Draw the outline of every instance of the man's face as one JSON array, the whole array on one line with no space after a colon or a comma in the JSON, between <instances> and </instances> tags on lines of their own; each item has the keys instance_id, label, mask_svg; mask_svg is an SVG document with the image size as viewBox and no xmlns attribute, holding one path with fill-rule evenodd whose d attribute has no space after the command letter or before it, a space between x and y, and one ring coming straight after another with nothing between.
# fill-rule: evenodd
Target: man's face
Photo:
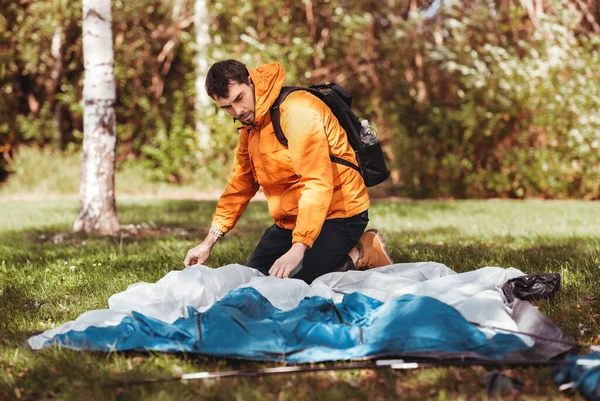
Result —
<instances>
[{"instance_id":1,"label":"man's face","mask_svg":"<svg viewBox=\"0 0 600 401\"><path fill-rule=\"evenodd\" d=\"M229 92L227 98L216 97L215 100L221 108L228 112L231 116L245 124L249 125L253 123L255 118L255 100L254 87L251 82L247 83L230 82L229 87Z\"/></svg>"}]
</instances>

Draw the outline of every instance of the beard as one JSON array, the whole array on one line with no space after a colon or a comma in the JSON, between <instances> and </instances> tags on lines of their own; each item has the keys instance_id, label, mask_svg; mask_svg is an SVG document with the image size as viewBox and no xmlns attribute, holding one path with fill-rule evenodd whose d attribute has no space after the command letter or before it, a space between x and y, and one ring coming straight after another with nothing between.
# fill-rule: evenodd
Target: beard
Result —
<instances>
[{"instance_id":1,"label":"beard","mask_svg":"<svg viewBox=\"0 0 600 401\"><path fill-rule=\"evenodd\" d=\"M252 112L244 114L239 120L240 121L245 124L249 125L253 123L254 121L254 113Z\"/></svg>"}]
</instances>

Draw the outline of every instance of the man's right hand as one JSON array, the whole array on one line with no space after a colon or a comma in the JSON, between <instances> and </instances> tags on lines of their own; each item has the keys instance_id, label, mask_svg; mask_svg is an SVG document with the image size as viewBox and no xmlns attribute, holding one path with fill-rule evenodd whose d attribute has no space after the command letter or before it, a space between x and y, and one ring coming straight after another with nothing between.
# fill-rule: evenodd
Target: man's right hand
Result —
<instances>
[{"instance_id":1,"label":"man's right hand","mask_svg":"<svg viewBox=\"0 0 600 401\"><path fill-rule=\"evenodd\" d=\"M187 267L197 264L201 264L205 262L208 258L210 254L212 248L218 237L214 236L213 234L209 233L203 242L197 246L189 250L184 260L184 266Z\"/></svg>"}]
</instances>

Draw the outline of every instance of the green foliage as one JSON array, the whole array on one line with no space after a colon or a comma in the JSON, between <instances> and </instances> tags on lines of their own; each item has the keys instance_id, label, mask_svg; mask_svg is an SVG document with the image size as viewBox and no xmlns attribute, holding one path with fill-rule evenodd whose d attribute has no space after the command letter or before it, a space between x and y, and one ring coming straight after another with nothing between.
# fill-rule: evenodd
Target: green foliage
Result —
<instances>
[{"instance_id":1,"label":"green foliage","mask_svg":"<svg viewBox=\"0 0 600 401\"><path fill-rule=\"evenodd\" d=\"M65 150L69 143L81 146L83 128L81 98L83 79L83 61L81 31L82 26L81 3L53 0L46 2L14 2L8 5L4 19L0 18L0 25L10 27L10 31L0 37L10 51L0 62L3 81L0 89L8 100L1 105L0 146L10 143L10 151L20 144L36 144ZM194 129L193 98L193 40L189 0L178 15L174 15L172 3L155 0L140 0L135 2L114 1L112 10L115 60L115 76L117 87L117 131L122 157L143 155L142 146L148 145L158 127L165 131ZM156 167L165 168L160 175L165 178L171 176L174 165L163 160ZM58 53L51 52L55 35L61 39ZM144 148L151 150L157 141ZM179 126L169 127L170 122L176 122ZM152 152L151 158L156 161L156 152ZM179 151L189 150L187 145ZM7 25L9 20L15 24Z\"/></svg>"},{"instance_id":2,"label":"green foliage","mask_svg":"<svg viewBox=\"0 0 600 401\"><path fill-rule=\"evenodd\" d=\"M217 0L209 3L208 18L212 44L207 50L210 62L235 57L251 67L277 59L288 70L287 84L304 85L331 80L347 87L355 96L354 108L378 126L394 175L387 189L413 197L600 197L599 119L600 57L598 35L588 28L590 18L599 19L597 2L585 19L576 3L553 1L544 5L544 13L532 18L517 0L483 3L471 1L449 3L433 20L424 19L419 10L427 5L405 1L281 1L276 8L266 0ZM134 157L153 167L156 179L186 181L197 170L210 177L221 177L229 168L238 137L230 118L214 105L198 112L194 110L195 55L192 0L169 2L155 0L113 1L113 27L118 101L116 105L119 160ZM81 12L79 3L54 0L46 2L24 1L10 4L0 19L0 42L8 51L0 63L1 91L6 101L0 104L0 145L5 155L3 169L15 145L30 143L64 149L70 144L81 145L82 111L80 102L82 86ZM209 126L212 135L206 144L194 135L196 117ZM53 37L58 31L62 39L61 66L51 52Z\"/></svg>"},{"instance_id":3,"label":"green foliage","mask_svg":"<svg viewBox=\"0 0 600 401\"><path fill-rule=\"evenodd\" d=\"M600 162L598 155L600 121L594 112L600 105L600 99L595 95L599 88L598 53L585 38L579 39L573 32L573 22L578 20L569 9L556 4L555 13L544 18L527 41L511 35L515 22L495 27L489 10L451 9L439 28L446 34L442 43L425 42L421 50L423 57L423 99L418 99L417 85L407 87L416 104L404 106L412 113L401 122L412 152L405 151L402 170L407 173L407 188L415 196L499 196L600 197L598 185ZM501 10L502 14L514 20L521 17L522 11L509 3L509 9ZM584 79L586 75L597 79Z\"/></svg>"},{"instance_id":4,"label":"green foliage","mask_svg":"<svg viewBox=\"0 0 600 401\"><path fill-rule=\"evenodd\" d=\"M63 149L70 138L68 131L81 127L75 123L80 109L75 102L66 102L55 95L68 87L70 81L76 81L82 70L80 33L81 29L81 4L60 0L52 0L41 2L33 2L25 1L8 3L3 12L4 19L0 18L7 29L3 30L3 43L9 50L8 55L0 60L1 69L3 73L3 99L6 94L6 110L2 110L3 120L0 133L4 136L13 135L16 143L23 141L34 141L40 144L50 142L58 145L62 139ZM53 123L53 115L58 107L74 107L73 116L66 120L70 124L65 127L65 138L57 138L55 129L49 128ZM53 48L61 55L58 59L53 52ZM43 120L36 123L32 120Z\"/></svg>"},{"instance_id":5,"label":"green foliage","mask_svg":"<svg viewBox=\"0 0 600 401\"><path fill-rule=\"evenodd\" d=\"M194 156L196 145L196 136L194 128L185 124L183 105L183 97L178 97L175 101L172 117L170 124L166 124L158 119L156 132L150 136L149 143L142 145L141 151L147 156L159 180L164 180L180 182L186 172L190 172L197 161Z\"/></svg>"},{"instance_id":6,"label":"green foliage","mask_svg":"<svg viewBox=\"0 0 600 401\"><path fill-rule=\"evenodd\" d=\"M16 117L18 129L21 135L22 140L26 142L29 141L31 142L37 139L43 138L52 142L60 140L59 133L52 117L51 112L47 104L45 104L40 110L37 118L31 118L30 116L18 115Z\"/></svg>"},{"instance_id":7,"label":"green foliage","mask_svg":"<svg viewBox=\"0 0 600 401\"><path fill-rule=\"evenodd\" d=\"M134 2L117 0L113 2L114 49L115 55L115 77L117 84L118 102L116 106L117 120L117 130L122 152L126 153L131 152L136 155L144 154L143 146L150 143L157 129L172 130L168 125L172 122L178 124L177 130L194 127L193 96L193 86L194 72L192 42L193 44L190 2L183 1L185 6L178 15L174 15L172 3L158 0L142 0ZM168 167L161 175L166 178L172 173ZM154 153L151 158L157 159ZM181 152L188 149L182 147Z\"/></svg>"}]
</instances>

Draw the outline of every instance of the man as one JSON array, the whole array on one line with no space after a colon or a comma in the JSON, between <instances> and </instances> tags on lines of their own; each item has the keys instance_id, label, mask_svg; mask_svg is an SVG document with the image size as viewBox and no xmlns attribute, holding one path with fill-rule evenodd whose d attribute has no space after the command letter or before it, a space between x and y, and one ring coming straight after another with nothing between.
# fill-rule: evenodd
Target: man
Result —
<instances>
[{"instance_id":1,"label":"man","mask_svg":"<svg viewBox=\"0 0 600 401\"><path fill-rule=\"evenodd\" d=\"M267 274L281 278L294 277L310 283L318 276L334 271L369 268L393 263L386 251L382 236L376 229L363 232L368 222L369 197L361 175L354 169L330 161L330 154L357 164L355 154L348 141L346 134L329 108L320 99L305 91L296 91L287 96L281 107L281 127L288 140L288 147L283 146L276 138L270 119L270 109L280 93L285 77L285 71L279 63L266 64L254 70L235 60L226 60L214 64L207 73L206 92L221 107L242 124L240 139L228 185L219 200L208 235L202 243L189 251L184 261L185 266L204 263L217 240L234 227L250 200L262 185L275 224L266 230L246 265Z\"/></svg>"}]
</instances>

